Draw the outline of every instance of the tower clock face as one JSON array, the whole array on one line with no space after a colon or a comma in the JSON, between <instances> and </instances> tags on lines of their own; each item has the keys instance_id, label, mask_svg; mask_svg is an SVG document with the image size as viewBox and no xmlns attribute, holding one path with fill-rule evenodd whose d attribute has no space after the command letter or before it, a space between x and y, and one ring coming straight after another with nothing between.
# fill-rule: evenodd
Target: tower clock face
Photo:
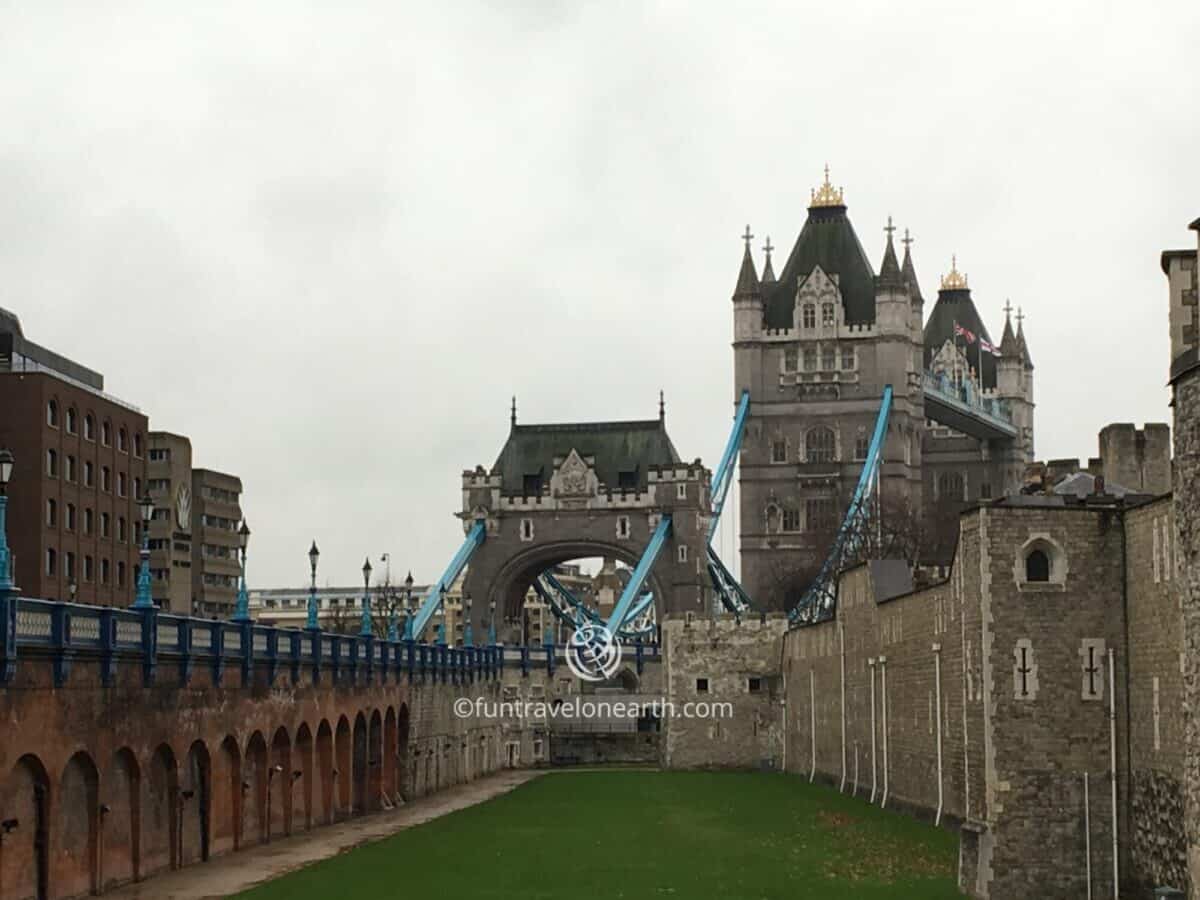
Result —
<instances>
[{"instance_id":1,"label":"tower clock face","mask_svg":"<svg viewBox=\"0 0 1200 900\"><path fill-rule=\"evenodd\" d=\"M177 489L175 506L177 527L181 532L190 533L191 529L191 504L192 500L190 487L181 483Z\"/></svg>"}]
</instances>

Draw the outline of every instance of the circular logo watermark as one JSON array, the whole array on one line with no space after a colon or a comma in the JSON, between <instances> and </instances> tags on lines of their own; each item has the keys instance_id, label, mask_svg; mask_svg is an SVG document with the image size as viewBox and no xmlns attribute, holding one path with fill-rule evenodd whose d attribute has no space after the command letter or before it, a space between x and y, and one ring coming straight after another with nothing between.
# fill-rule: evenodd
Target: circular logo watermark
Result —
<instances>
[{"instance_id":1,"label":"circular logo watermark","mask_svg":"<svg viewBox=\"0 0 1200 900\"><path fill-rule=\"evenodd\" d=\"M592 682L606 681L613 677L619 666L621 658L621 645L608 628L601 624L585 623L577 628L566 644L565 656L568 667L581 680Z\"/></svg>"}]
</instances>

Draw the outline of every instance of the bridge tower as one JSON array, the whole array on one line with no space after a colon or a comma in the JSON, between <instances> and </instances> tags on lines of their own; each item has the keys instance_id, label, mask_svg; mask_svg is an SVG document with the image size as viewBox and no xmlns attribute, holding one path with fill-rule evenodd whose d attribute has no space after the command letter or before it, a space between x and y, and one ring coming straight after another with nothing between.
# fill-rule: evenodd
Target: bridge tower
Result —
<instances>
[{"instance_id":1,"label":"bridge tower","mask_svg":"<svg viewBox=\"0 0 1200 900\"><path fill-rule=\"evenodd\" d=\"M769 240L762 279L757 276L746 231L746 246L733 297L734 314L735 402L744 388L751 393L751 411L740 461L741 579L751 596L765 607L786 608L798 598L805 570L820 564L819 558L837 527L861 469L885 385L893 385L894 401L880 473L884 501L921 505L921 437L924 421L922 386L922 300L907 247L903 269L897 262L891 220L880 274L876 276L847 215L842 191L831 186L827 171L823 185L812 193L807 219L777 280L772 269Z\"/></svg>"},{"instance_id":2,"label":"bridge tower","mask_svg":"<svg viewBox=\"0 0 1200 900\"><path fill-rule=\"evenodd\" d=\"M712 591L705 567L706 530L711 513L710 472L698 460L683 462L667 433L661 400L658 419L648 420L559 424L517 424L515 403L508 438L491 468L480 466L462 473L463 506L459 515L468 530L478 521L486 522L486 538L471 555L463 592L471 597L474 633L482 633L485 611L495 602L499 639L510 643L525 639L542 640L522 619L526 594L537 576L568 560L593 557L620 561L632 568L637 564L664 514L671 515L671 530L646 582L654 593L658 618L674 613L703 613L711 607Z\"/></svg>"}]
</instances>

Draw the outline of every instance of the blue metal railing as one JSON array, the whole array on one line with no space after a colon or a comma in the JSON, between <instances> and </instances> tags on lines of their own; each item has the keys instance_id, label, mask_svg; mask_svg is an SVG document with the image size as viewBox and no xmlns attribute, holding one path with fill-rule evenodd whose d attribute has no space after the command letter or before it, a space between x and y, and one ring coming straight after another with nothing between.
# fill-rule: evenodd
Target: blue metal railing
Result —
<instances>
[{"instance_id":1,"label":"blue metal railing","mask_svg":"<svg viewBox=\"0 0 1200 900\"><path fill-rule=\"evenodd\" d=\"M943 373L934 373L926 371L923 375L924 392L934 394L940 399L960 409L968 414L983 418L1005 431L1016 432L1007 403L1001 399L982 396L971 381L959 386Z\"/></svg>"}]
</instances>

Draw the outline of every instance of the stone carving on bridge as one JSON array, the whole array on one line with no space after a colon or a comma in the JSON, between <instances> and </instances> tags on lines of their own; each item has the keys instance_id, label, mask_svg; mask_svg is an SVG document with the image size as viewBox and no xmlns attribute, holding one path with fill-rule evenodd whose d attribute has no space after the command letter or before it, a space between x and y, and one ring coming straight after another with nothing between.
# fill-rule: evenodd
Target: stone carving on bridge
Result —
<instances>
[{"instance_id":1,"label":"stone carving on bridge","mask_svg":"<svg viewBox=\"0 0 1200 900\"><path fill-rule=\"evenodd\" d=\"M573 448L559 467L555 475L556 486L554 492L556 496L565 497L579 497L592 496L595 492L594 479L589 466Z\"/></svg>"}]
</instances>

